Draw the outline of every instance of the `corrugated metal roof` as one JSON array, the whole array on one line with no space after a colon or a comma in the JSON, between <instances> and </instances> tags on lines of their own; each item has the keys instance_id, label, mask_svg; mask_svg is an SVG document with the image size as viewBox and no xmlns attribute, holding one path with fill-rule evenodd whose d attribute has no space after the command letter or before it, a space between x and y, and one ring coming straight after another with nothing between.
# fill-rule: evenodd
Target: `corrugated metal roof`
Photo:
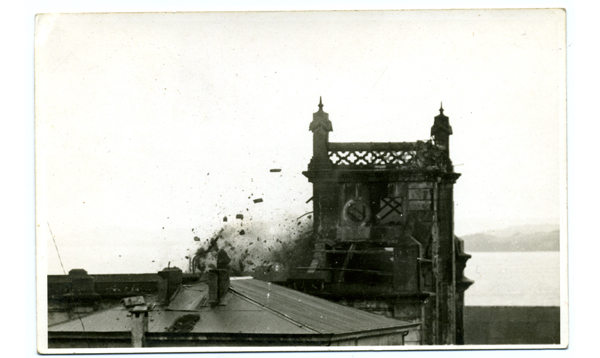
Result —
<instances>
[{"instance_id":1,"label":"corrugated metal roof","mask_svg":"<svg viewBox=\"0 0 600 358\"><path fill-rule=\"evenodd\" d=\"M237 333L252 334L309 334L314 332L279 317L273 313L263 309L253 310L212 310L208 309L197 313L200 315L200 321L192 328L191 333L229 333L233 334ZM149 326L149 332L165 332L175 321L178 318L186 313L178 311L161 311L151 317L155 319Z\"/></svg>"},{"instance_id":2,"label":"corrugated metal roof","mask_svg":"<svg viewBox=\"0 0 600 358\"><path fill-rule=\"evenodd\" d=\"M48 329L49 332L56 331L64 332L73 331L101 332L124 332L131 331L131 318L127 316L128 314L128 310L121 307L115 307L85 316L83 316L79 319L75 318L68 321L49 326Z\"/></svg>"},{"instance_id":3,"label":"corrugated metal roof","mask_svg":"<svg viewBox=\"0 0 600 358\"><path fill-rule=\"evenodd\" d=\"M178 318L195 311L200 315L200 320L196 323L191 332L196 333L295 334L330 334L356 332L385 328L402 327L408 323L340 305L274 284L252 279L232 280L230 293L225 297L223 305L213 307L201 304L201 299L208 290L206 282L182 288L166 309L159 306L149 312L149 332L166 332ZM81 318L48 326L48 332L126 332L131 330L131 318L124 307L119 306L91 314Z\"/></svg>"},{"instance_id":4,"label":"corrugated metal roof","mask_svg":"<svg viewBox=\"0 0 600 358\"><path fill-rule=\"evenodd\" d=\"M385 328L400 327L409 323L359 310L354 308L341 305L274 284L258 280L249 279L247 280L231 280L231 286L232 290L274 311L281 313L292 320L321 333L343 333Z\"/></svg>"},{"instance_id":5,"label":"corrugated metal roof","mask_svg":"<svg viewBox=\"0 0 600 358\"><path fill-rule=\"evenodd\" d=\"M192 288L185 290L180 290L167 310L157 309L149 312L149 332L166 332L178 318L186 314L191 310L198 312L200 319L191 332L202 333L250 333L309 334L314 332L252 302L241 296L231 293L225 298L225 305L215 307L196 305L197 299L192 293L197 292L199 297L206 287L204 283ZM81 322L76 318L69 321L49 326L48 331L53 332L77 331L98 332L126 332L131 330L131 319L128 315L128 310L119 306L85 316L81 318ZM183 310L170 310L178 306L184 308ZM192 299L186 304L187 297Z\"/></svg>"}]
</instances>

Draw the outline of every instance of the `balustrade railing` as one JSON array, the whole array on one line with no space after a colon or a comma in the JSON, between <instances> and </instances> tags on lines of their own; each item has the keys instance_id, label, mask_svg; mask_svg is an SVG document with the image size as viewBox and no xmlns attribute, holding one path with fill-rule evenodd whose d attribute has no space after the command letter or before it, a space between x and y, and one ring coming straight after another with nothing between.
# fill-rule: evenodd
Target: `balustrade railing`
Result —
<instances>
[{"instance_id":1,"label":"balustrade railing","mask_svg":"<svg viewBox=\"0 0 600 358\"><path fill-rule=\"evenodd\" d=\"M436 169L447 170L449 163L447 152L437 146L431 141L418 141L416 142L376 143L328 143L328 157L334 169L367 169L374 168L397 169Z\"/></svg>"}]
</instances>

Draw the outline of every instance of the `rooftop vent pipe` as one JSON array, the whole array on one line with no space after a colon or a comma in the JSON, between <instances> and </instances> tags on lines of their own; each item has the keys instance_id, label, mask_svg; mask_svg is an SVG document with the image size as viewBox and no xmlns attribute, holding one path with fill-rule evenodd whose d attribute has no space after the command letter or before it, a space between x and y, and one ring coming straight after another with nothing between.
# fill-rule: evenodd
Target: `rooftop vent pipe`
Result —
<instances>
[{"instance_id":1,"label":"rooftop vent pipe","mask_svg":"<svg viewBox=\"0 0 600 358\"><path fill-rule=\"evenodd\" d=\"M132 336L132 347L136 348L140 348L145 346L145 335L148 330L148 322L149 310L146 305L134 306L130 311L132 322L131 330Z\"/></svg>"}]
</instances>

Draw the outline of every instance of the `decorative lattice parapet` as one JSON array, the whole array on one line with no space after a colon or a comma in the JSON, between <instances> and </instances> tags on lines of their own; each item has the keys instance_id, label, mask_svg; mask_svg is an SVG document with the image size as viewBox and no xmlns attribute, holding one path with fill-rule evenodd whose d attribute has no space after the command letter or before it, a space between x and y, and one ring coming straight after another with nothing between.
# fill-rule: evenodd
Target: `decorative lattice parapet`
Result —
<instances>
[{"instance_id":1,"label":"decorative lattice parapet","mask_svg":"<svg viewBox=\"0 0 600 358\"><path fill-rule=\"evenodd\" d=\"M395 169L418 170L438 170L452 172L452 166L447 151L431 141L384 143L328 143L328 156L333 170L340 169Z\"/></svg>"}]
</instances>

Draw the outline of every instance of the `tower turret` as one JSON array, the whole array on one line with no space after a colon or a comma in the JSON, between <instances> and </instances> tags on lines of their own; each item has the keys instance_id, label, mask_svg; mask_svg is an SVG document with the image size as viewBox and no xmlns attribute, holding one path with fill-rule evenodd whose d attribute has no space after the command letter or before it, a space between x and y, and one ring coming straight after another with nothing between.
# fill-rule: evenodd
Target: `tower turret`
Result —
<instances>
[{"instance_id":1,"label":"tower turret","mask_svg":"<svg viewBox=\"0 0 600 358\"><path fill-rule=\"evenodd\" d=\"M308 129L313 132L313 156L309 165L309 169L316 170L329 169L331 166L328 156L328 150L329 132L333 131L331 122L328 113L324 112L323 109L322 99L320 96L319 110L313 114L313 119Z\"/></svg>"},{"instance_id":2,"label":"tower turret","mask_svg":"<svg viewBox=\"0 0 600 358\"><path fill-rule=\"evenodd\" d=\"M444 115L444 110L442 104L440 106L440 114L434 118L434 124L431 128L431 136L435 144L444 149L449 153L449 137L452 133L452 128L449 123L449 117Z\"/></svg>"}]
</instances>

